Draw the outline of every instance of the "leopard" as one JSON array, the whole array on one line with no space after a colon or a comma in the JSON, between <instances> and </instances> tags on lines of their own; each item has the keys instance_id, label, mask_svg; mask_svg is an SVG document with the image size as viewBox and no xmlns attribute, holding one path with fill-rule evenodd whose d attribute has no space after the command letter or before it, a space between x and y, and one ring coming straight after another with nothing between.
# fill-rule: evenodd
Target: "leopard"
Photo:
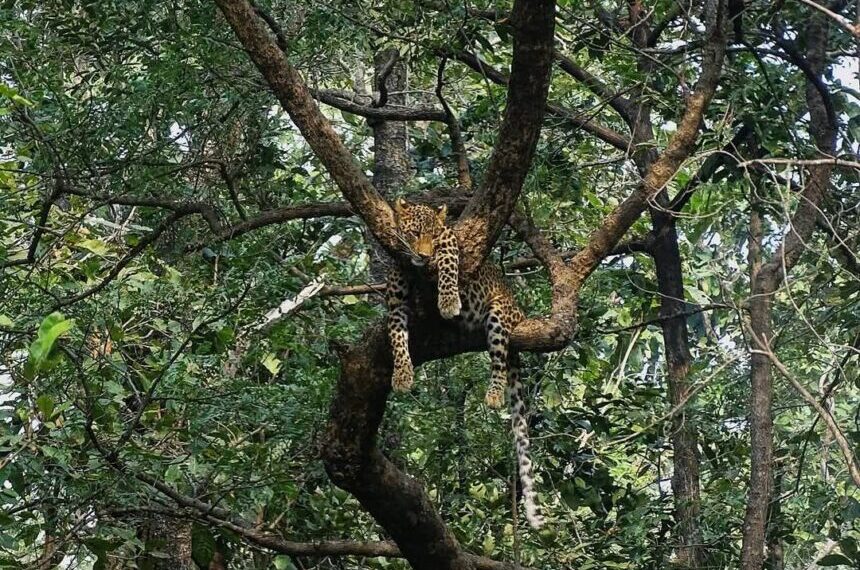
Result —
<instances>
[{"instance_id":1,"label":"leopard","mask_svg":"<svg viewBox=\"0 0 860 570\"><path fill-rule=\"evenodd\" d=\"M398 243L412 265L425 269L436 282L437 308L442 318L458 322L470 330L481 331L485 334L491 365L491 376L484 399L487 406L494 409L502 407L507 392L526 519L533 528L539 529L545 522L537 503L532 462L529 453L530 445L519 354L509 348L511 333L525 317L499 268L487 260L480 266L473 278L461 281L459 273L460 252L457 237L453 229L446 225L447 206L433 207L398 198L394 203L395 233ZM409 282L403 269L395 263L389 267L386 290L388 314L388 335L393 357L392 389L398 392L409 391L413 385L414 371L409 349Z\"/></svg>"}]
</instances>

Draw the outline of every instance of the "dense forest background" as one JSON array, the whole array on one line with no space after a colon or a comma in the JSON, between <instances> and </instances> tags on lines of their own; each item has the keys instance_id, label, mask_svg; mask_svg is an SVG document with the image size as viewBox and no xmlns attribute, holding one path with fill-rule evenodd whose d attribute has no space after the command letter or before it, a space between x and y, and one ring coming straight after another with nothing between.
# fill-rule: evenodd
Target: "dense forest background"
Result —
<instances>
[{"instance_id":1,"label":"dense forest background","mask_svg":"<svg viewBox=\"0 0 860 570\"><path fill-rule=\"evenodd\" d=\"M860 224L860 3L835 0L594 0L385 0L186 0L5 0L0 9L0 568L172 569L539 568L611 569L860 567L860 374ZM508 412L487 410L482 398L490 370L481 339L430 316L412 322L417 382L409 394L390 394L381 285L393 246L389 202L397 196L448 207L462 245L465 278L484 259L503 268L529 320L517 329L513 345L523 350L533 456L546 528L535 532L522 519Z\"/></svg>"}]
</instances>

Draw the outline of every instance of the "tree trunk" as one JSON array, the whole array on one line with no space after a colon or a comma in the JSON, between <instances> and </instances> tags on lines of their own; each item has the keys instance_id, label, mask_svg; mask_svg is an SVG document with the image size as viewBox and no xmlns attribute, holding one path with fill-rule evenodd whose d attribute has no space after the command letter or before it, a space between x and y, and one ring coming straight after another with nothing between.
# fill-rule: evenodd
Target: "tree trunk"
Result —
<instances>
[{"instance_id":1,"label":"tree trunk","mask_svg":"<svg viewBox=\"0 0 860 570\"><path fill-rule=\"evenodd\" d=\"M782 498L781 500L784 465L777 459L775 463L777 471L774 478L774 499L771 503L770 508L767 543L768 547L767 551L766 570L784 570L785 566L784 551L782 538L783 534L783 519L781 510Z\"/></svg>"},{"instance_id":2,"label":"tree trunk","mask_svg":"<svg viewBox=\"0 0 860 570\"><path fill-rule=\"evenodd\" d=\"M688 336L687 317L680 314L686 309L681 262L674 220L661 221L665 216L652 209L652 219L661 229L658 233L652 249L656 270L661 303L660 316L679 315L662 321L662 332L668 371L669 399L673 410L687 401L690 390L688 375L691 364ZM700 501L700 479L699 456L697 446L697 430L691 416L685 411L674 416L672 433L673 463L672 485L676 527L676 540L679 544L675 552L676 562L681 568L698 568L702 565L701 536L699 525Z\"/></svg>"},{"instance_id":3,"label":"tree trunk","mask_svg":"<svg viewBox=\"0 0 860 570\"><path fill-rule=\"evenodd\" d=\"M185 521L152 513L150 518L145 520L140 524L138 533L145 546L145 550L139 561L140 567L149 570L195 570L196 567L191 556L191 524Z\"/></svg>"},{"instance_id":4,"label":"tree trunk","mask_svg":"<svg viewBox=\"0 0 860 570\"><path fill-rule=\"evenodd\" d=\"M383 455L376 445L376 434L383 415L391 383L392 361L384 327L378 326L368 331L363 341L341 355L342 368L331 410L323 457L327 471L333 482L352 493L372 516L392 537L413 568L417 570L463 570L473 568L471 563L435 509L420 483L400 470ZM410 330L412 345L418 341L416 331ZM413 352L416 365L423 360ZM423 323L430 330L436 330L432 323Z\"/></svg>"},{"instance_id":5,"label":"tree trunk","mask_svg":"<svg viewBox=\"0 0 860 570\"><path fill-rule=\"evenodd\" d=\"M668 395L673 410L682 405L689 393L687 378L691 361L688 338L687 317L679 314L686 309L682 267L674 216L670 210L668 192L663 188L655 198L658 207L650 207L653 240L649 252L654 260L657 277L657 287L660 298L660 316L667 319L661 322L664 348L667 366ZM694 424L685 412L673 417L672 443L673 451L673 472L671 482L674 502L675 540L678 544L675 553L676 564L682 568L699 568L702 562L701 535L699 528L700 493L697 433ZM651 108L643 86L635 92L636 103L627 117L630 125L633 145L632 158L642 176L646 175L657 157L654 141ZM632 41L641 49L647 48L649 35L648 14L641 0L628 1L629 20L636 25L632 28ZM648 77L656 66L649 57L638 57L637 64L639 71Z\"/></svg>"},{"instance_id":6,"label":"tree trunk","mask_svg":"<svg viewBox=\"0 0 860 570\"><path fill-rule=\"evenodd\" d=\"M766 355L753 352L751 356L750 378L751 382L750 407L749 417L751 454L750 475L747 504L743 527L743 539L741 566L742 570L761 570L764 558L766 520L771 493L773 460L772 455L772 442L773 427L771 410L772 404L772 374L770 361ZM770 340L773 336L771 318L771 298L774 287L768 275L761 275L761 254L762 222L754 204L750 222L749 251L750 281L751 296L749 301L750 319L750 329L758 338Z\"/></svg>"},{"instance_id":7,"label":"tree trunk","mask_svg":"<svg viewBox=\"0 0 860 570\"><path fill-rule=\"evenodd\" d=\"M405 187L411 177L411 166L408 154L408 143L406 123L401 121L367 120L373 129L374 145L374 162L372 182L379 193L388 200ZM407 102L405 92L408 85L407 68L396 48L389 48L377 52L374 57L374 90L379 102L393 105L406 106ZM386 274L385 265L388 257L379 243L368 235L371 246L371 255L370 276L371 282L384 282Z\"/></svg>"},{"instance_id":8,"label":"tree trunk","mask_svg":"<svg viewBox=\"0 0 860 570\"><path fill-rule=\"evenodd\" d=\"M751 205L749 252L750 278L750 333L772 348L772 303L774 293L806 248L805 243L811 236L830 183L831 164L809 166L799 204L789 223L789 230L770 262L763 264L761 253L762 225L756 204ZM751 441L751 459L747 506L744 520L741 559L741 570L762 570L766 534L766 519L771 498L773 459L772 388L771 362L767 355L753 350L751 357L750 435ZM825 48L827 43L828 25L825 17L813 15L804 35L807 50L805 58L798 53L794 43L781 37L778 30L778 44L798 66L807 68L806 101L810 116L810 133L822 156L832 155L835 148L837 127L830 96L820 79L827 64ZM751 339L751 349L761 348Z\"/></svg>"}]
</instances>

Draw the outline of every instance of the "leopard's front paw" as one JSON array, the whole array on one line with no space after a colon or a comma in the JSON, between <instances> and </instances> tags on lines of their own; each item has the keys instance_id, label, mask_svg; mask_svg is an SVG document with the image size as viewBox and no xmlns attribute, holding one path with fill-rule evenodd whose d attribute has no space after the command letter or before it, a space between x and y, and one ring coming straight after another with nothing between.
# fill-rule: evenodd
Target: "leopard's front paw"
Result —
<instances>
[{"instance_id":1,"label":"leopard's front paw","mask_svg":"<svg viewBox=\"0 0 860 570\"><path fill-rule=\"evenodd\" d=\"M492 386L487 392L485 396L485 402L488 407L492 409L498 409L502 407L503 403L503 391L500 389L495 389Z\"/></svg>"},{"instance_id":2,"label":"leopard's front paw","mask_svg":"<svg viewBox=\"0 0 860 570\"><path fill-rule=\"evenodd\" d=\"M441 316L446 319L451 319L459 315L462 307L459 295L446 295L444 296L440 295L438 301L438 308Z\"/></svg>"},{"instance_id":3,"label":"leopard's front paw","mask_svg":"<svg viewBox=\"0 0 860 570\"><path fill-rule=\"evenodd\" d=\"M414 371L411 362L406 362L395 365L394 371L392 377L392 387L394 391L401 392L405 392L410 390L413 384L414 376Z\"/></svg>"}]
</instances>

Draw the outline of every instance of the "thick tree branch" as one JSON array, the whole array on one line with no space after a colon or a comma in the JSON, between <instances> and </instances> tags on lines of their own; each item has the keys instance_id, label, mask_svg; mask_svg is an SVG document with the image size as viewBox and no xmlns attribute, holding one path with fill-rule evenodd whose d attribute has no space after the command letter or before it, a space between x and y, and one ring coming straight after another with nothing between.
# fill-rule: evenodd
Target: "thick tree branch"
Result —
<instances>
[{"instance_id":1,"label":"thick tree branch","mask_svg":"<svg viewBox=\"0 0 860 570\"><path fill-rule=\"evenodd\" d=\"M514 208L531 163L540 133L551 76L554 35L555 0L518 0L514 4L510 19L513 30L513 54L505 112L483 182L476 191L458 220L456 230L461 240L461 271L467 275L473 274L482 263Z\"/></svg>"},{"instance_id":2,"label":"thick tree branch","mask_svg":"<svg viewBox=\"0 0 860 570\"><path fill-rule=\"evenodd\" d=\"M431 107L383 106L377 106L370 97L363 97L370 100L372 104L366 105L356 101L356 97L352 96L347 97L346 93L334 90L310 90L311 94L319 101L337 109L370 119L389 121L433 121L444 122L448 119L444 110Z\"/></svg>"},{"instance_id":3,"label":"thick tree branch","mask_svg":"<svg viewBox=\"0 0 860 570\"><path fill-rule=\"evenodd\" d=\"M814 230L824 198L830 185L830 177L835 163L829 161L836 147L837 121L829 92L821 79L825 65L825 53L828 27L823 23L823 15L814 19L807 30L807 56L797 60L806 77L806 99L810 117L810 131L821 156L828 159L819 164L813 164L808 167L808 178L800 196L800 203L790 222L790 230L771 261L762 267L762 278L774 284L783 279L797 261L805 249L805 244ZM796 53L793 58L801 58Z\"/></svg>"},{"instance_id":4,"label":"thick tree branch","mask_svg":"<svg viewBox=\"0 0 860 570\"><path fill-rule=\"evenodd\" d=\"M615 245L648 205L648 201L657 195L671 179L683 162L692 154L698 137L699 125L718 84L725 52L725 7L722 0L710 3L712 15L705 47L701 74L694 90L688 99L685 112L674 135L666 148L648 170L639 188L612 212L592 235L586 247L570 261L577 276L577 283L581 284Z\"/></svg>"},{"instance_id":5,"label":"thick tree branch","mask_svg":"<svg viewBox=\"0 0 860 570\"><path fill-rule=\"evenodd\" d=\"M392 231L394 224L393 213L388 205L375 189L331 125L318 108L301 75L290 63L248 0L215 0L228 23L283 107L290 116L355 211L361 216L376 239L392 251L396 249L396 240Z\"/></svg>"}]
</instances>

